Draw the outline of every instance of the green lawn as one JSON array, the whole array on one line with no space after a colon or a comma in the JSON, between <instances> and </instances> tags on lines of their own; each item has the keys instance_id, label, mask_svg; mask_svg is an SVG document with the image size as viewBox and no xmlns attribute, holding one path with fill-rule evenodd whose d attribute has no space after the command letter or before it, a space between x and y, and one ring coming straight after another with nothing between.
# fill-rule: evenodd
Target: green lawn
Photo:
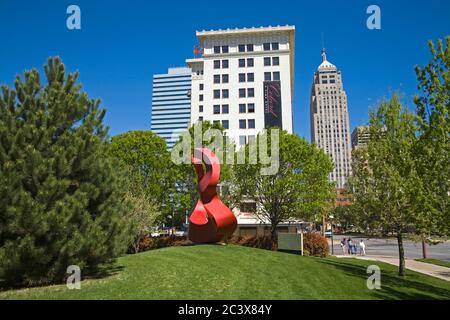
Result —
<instances>
[{"instance_id":1,"label":"green lawn","mask_svg":"<svg viewBox=\"0 0 450 320\"><path fill-rule=\"evenodd\" d=\"M450 268L450 262L442 260L434 259L414 259L417 261L423 262L436 265L445 267Z\"/></svg>"},{"instance_id":2,"label":"green lawn","mask_svg":"<svg viewBox=\"0 0 450 320\"><path fill-rule=\"evenodd\" d=\"M369 290L366 286L366 267L374 262L353 259L321 258L308 257L237 246L201 245L200 246L174 247L150 251L139 254L123 256L118 261L111 275L102 278L85 280L80 290L70 290L64 285L5 291L0 292L0 299L450 299L450 282L411 272L403 279L397 277L397 267L377 262L382 271L382 290Z\"/></svg>"}]
</instances>

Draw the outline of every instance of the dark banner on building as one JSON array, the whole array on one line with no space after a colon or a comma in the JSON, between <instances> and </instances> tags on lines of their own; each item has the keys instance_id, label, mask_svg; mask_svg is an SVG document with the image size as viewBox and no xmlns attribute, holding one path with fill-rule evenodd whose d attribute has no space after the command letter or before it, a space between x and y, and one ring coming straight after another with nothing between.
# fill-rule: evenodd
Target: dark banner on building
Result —
<instances>
[{"instance_id":1,"label":"dark banner on building","mask_svg":"<svg viewBox=\"0 0 450 320\"><path fill-rule=\"evenodd\" d=\"M282 113L281 90L281 85L280 81L264 81L264 110L265 128L269 128L275 126L282 128Z\"/></svg>"}]
</instances>

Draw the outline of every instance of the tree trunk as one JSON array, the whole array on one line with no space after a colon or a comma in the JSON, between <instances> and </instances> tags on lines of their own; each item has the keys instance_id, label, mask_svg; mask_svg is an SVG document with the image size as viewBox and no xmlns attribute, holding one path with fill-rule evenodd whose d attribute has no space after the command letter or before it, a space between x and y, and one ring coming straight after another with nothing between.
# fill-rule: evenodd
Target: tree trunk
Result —
<instances>
[{"instance_id":1,"label":"tree trunk","mask_svg":"<svg viewBox=\"0 0 450 320\"><path fill-rule=\"evenodd\" d=\"M398 247L399 251L399 275L401 276L405 276L405 258L404 253L403 240L401 231L400 230L397 234Z\"/></svg>"},{"instance_id":2,"label":"tree trunk","mask_svg":"<svg viewBox=\"0 0 450 320\"><path fill-rule=\"evenodd\" d=\"M422 249L423 259L427 259L427 245L425 237L425 235L422 235Z\"/></svg>"},{"instance_id":3,"label":"tree trunk","mask_svg":"<svg viewBox=\"0 0 450 320\"><path fill-rule=\"evenodd\" d=\"M277 227L278 223L271 223L271 234L272 242L277 246L278 246L278 242L277 239L278 241L277 232Z\"/></svg>"},{"instance_id":4,"label":"tree trunk","mask_svg":"<svg viewBox=\"0 0 450 320\"><path fill-rule=\"evenodd\" d=\"M325 238L326 234L325 234L326 232L326 223L325 216L323 216L322 219L322 234Z\"/></svg>"}]
</instances>

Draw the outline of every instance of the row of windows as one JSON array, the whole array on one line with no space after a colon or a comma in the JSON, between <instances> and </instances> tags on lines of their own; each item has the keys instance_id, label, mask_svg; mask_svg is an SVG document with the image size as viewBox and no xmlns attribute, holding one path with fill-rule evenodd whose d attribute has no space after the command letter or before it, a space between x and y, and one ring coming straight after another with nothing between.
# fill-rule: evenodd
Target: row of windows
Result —
<instances>
[{"instance_id":1,"label":"row of windows","mask_svg":"<svg viewBox=\"0 0 450 320\"><path fill-rule=\"evenodd\" d=\"M214 75L213 78L213 83L216 84L225 83L229 83L229 75L227 74L223 74L221 75Z\"/></svg>"},{"instance_id":2,"label":"row of windows","mask_svg":"<svg viewBox=\"0 0 450 320\"><path fill-rule=\"evenodd\" d=\"M254 129L255 127L255 119L240 119L239 122L239 128L242 129ZM222 127L225 129L229 129L229 120L214 120L213 122L214 124L218 124L221 123ZM203 117L201 115L198 120L201 121L203 121Z\"/></svg>"},{"instance_id":3,"label":"row of windows","mask_svg":"<svg viewBox=\"0 0 450 320\"><path fill-rule=\"evenodd\" d=\"M238 75L239 83L252 82L254 82L254 73L239 73ZM213 76L213 83L216 84L221 84L219 83L225 84L229 83L229 74L225 74L219 75L218 74ZM272 81L270 80L279 81L280 79L280 72L265 72L264 75L264 80L267 81ZM200 90L203 90L203 84L200 84Z\"/></svg>"},{"instance_id":4,"label":"row of windows","mask_svg":"<svg viewBox=\"0 0 450 320\"><path fill-rule=\"evenodd\" d=\"M253 52L254 50L254 45L252 44L239 44L238 47L238 52ZM218 54L222 53L224 54L229 53L229 46L227 45L224 45L220 46L214 46L213 49L214 54ZM263 50L266 51L275 50L279 50L279 43L277 42L273 42L271 43L264 43L263 46Z\"/></svg>"},{"instance_id":5,"label":"row of windows","mask_svg":"<svg viewBox=\"0 0 450 320\"><path fill-rule=\"evenodd\" d=\"M239 129L254 129L255 127L255 119L240 119L239 122Z\"/></svg>"},{"instance_id":6,"label":"row of windows","mask_svg":"<svg viewBox=\"0 0 450 320\"><path fill-rule=\"evenodd\" d=\"M213 91L213 98L216 99L228 99L229 97L229 89L223 89L221 90L217 89ZM253 88L240 88L239 91L239 98L244 98L248 97L250 98L255 96L255 89ZM199 97L199 101L204 101L204 95L200 93Z\"/></svg>"},{"instance_id":7,"label":"row of windows","mask_svg":"<svg viewBox=\"0 0 450 320\"><path fill-rule=\"evenodd\" d=\"M254 143L256 141L256 137L254 135L244 136L246 135L242 135L240 136L239 137L239 145L242 145L240 146L247 144L247 140L248 142L249 143Z\"/></svg>"},{"instance_id":8,"label":"row of windows","mask_svg":"<svg viewBox=\"0 0 450 320\"><path fill-rule=\"evenodd\" d=\"M253 103L250 103L246 104L239 104L239 113L255 113L255 104ZM229 112L229 106L228 104L224 104L222 105L214 105L213 108L213 113L216 114L228 114ZM202 113L204 112L204 107L203 105L199 105L199 112Z\"/></svg>"},{"instance_id":9,"label":"row of windows","mask_svg":"<svg viewBox=\"0 0 450 320\"><path fill-rule=\"evenodd\" d=\"M220 113L224 114L228 114L229 112L229 105L227 104L225 104L221 106L219 105L214 105L213 108L213 113L216 114L220 114Z\"/></svg>"},{"instance_id":10,"label":"row of windows","mask_svg":"<svg viewBox=\"0 0 450 320\"><path fill-rule=\"evenodd\" d=\"M238 59L238 67L241 68L250 67L254 67L254 58L240 58L242 59ZM280 58L278 57L265 57L263 58L264 64L264 66L279 66L280 64ZM229 62L228 58L223 60L214 60L213 63L213 68L216 69L228 69L229 67Z\"/></svg>"},{"instance_id":11,"label":"row of windows","mask_svg":"<svg viewBox=\"0 0 450 320\"><path fill-rule=\"evenodd\" d=\"M280 72L265 72L264 75L264 80L267 81L279 81L280 79Z\"/></svg>"},{"instance_id":12,"label":"row of windows","mask_svg":"<svg viewBox=\"0 0 450 320\"><path fill-rule=\"evenodd\" d=\"M240 83L247 82L254 82L254 73L246 73L248 74L243 73L239 73L238 78L239 76L239 81Z\"/></svg>"}]
</instances>

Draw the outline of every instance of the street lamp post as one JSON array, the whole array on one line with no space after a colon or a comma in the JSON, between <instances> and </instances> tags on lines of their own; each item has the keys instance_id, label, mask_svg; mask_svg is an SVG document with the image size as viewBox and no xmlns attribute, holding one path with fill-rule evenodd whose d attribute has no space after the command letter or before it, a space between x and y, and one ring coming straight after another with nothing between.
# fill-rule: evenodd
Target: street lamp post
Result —
<instances>
[{"instance_id":1,"label":"street lamp post","mask_svg":"<svg viewBox=\"0 0 450 320\"><path fill-rule=\"evenodd\" d=\"M332 215L329 216L330 220L331 237L331 254L334 255L334 236L333 227L333 223L332 219L335 217Z\"/></svg>"}]
</instances>

